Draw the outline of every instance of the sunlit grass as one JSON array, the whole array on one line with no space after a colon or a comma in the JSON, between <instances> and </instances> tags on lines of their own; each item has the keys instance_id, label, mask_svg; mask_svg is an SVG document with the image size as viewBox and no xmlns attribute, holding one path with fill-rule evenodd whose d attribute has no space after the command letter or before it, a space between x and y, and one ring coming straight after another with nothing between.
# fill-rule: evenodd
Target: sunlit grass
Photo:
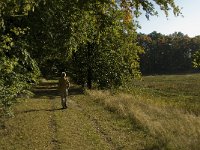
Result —
<instances>
[{"instance_id":1,"label":"sunlit grass","mask_svg":"<svg viewBox=\"0 0 200 150\"><path fill-rule=\"evenodd\" d=\"M6 150L37 149L45 150L54 149L59 149L63 150L68 149L119 149L135 150L142 149L195 149L200 149L200 120L199 113L200 109L198 97L199 97L199 91L200 75L196 74L195 75L167 76L153 76L143 77L143 80L133 82L124 90L112 92L112 91L86 90L84 95L81 89L76 85L72 85L71 93L69 97L69 108L66 110L61 110L60 101L60 97L56 94L57 80L49 81L45 80L33 91L37 94L32 98L21 102L14 107L15 117L9 118L0 123L0 149Z\"/></svg>"},{"instance_id":2,"label":"sunlit grass","mask_svg":"<svg viewBox=\"0 0 200 150\"><path fill-rule=\"evenodd\" d=\"M42 150L59 149L63 150L70 149L76 150L83 149L111 150L120 149L148 149L157 148L158 144L154 138L145 131L140 129L137 125L133 126L132 121L128 118L122 116L105 109L95 101L91 95L83 94L79 88L80 87L72 87L68 103L69 108L66 110L62 110L60 104L60 99L54 91L52 94L52 87L56 88L54 85L45 81L46 82L35 89L36 94L34 98L28 99L16 105L14 109L15 117L7 119L4 124L0 129L0 148L4 150L10 150L37 149Z\"/></svg>"},{"instance_id":3,"label":"sunlit grass","mask_svg":"<svg viewBox=\"0 0 200 150\"><path fill-rule=\"evenodd\" d=\"M155 138L154 142L158 142L159 148L172 149L199 149L200 141L200 118L197 116L188 113L184 113L176 108L166 106L162 106L154 105L150 99L144 99L140 96L136 96L125 94L121 94L113 95L108 92L104 91L90 91L89 94L100 103L107 109L118 114L118 115L130 118L133 122L133 126L137 126L143 130L147 130L147 132Z\"/></svg>"},{"instance_id":4,"label":"sunlit grass","mask_svg":"<svg viewBox=\"0 0 200 150\"><path fill-rule=\"evenodd\" d=\"M129 87L128 91L124 91L114 95L108 91L87 91L90 96L107 109L123 117L130 118L133 122L133 126L138 126L141 130L145 130L156 139L154 142L158 142L159 149L200 149L200 118L198 114L200 113L200 106L198 97L199 93L200 81L200 74L195 75L167 76L154 76L144 77L142 81L136 81Z\"/></svg>"},{"instance_id":5,"label":"sunlit grass","mask_svg":"<svg viewBox=\"0 0 200 150\"><path fill-rule=\"evenodd\" d=\"M50 107L48 100L43 99L39 100L31 101L28 100L21 103L16 107L15 108L15 116L6 120L4 123L5 128L0 129L0 149L5 150L12 150L39 149L52 149L51 145L49 143L50 140L52 135L49 128L49 118L50 112L44 111Z\"/></svg>"},{"instance_id":6,"label":"sunlit grass","mask_svg":"<svg viewBox=\"0 0 200 150\"><path fill-rule=\"evenodd\" d=\"M155 100L154 103L160 104L164 103L165 104L171 105L172 107L176 107L185 111L193 113L198 114L200 113L200 98L199 100L200 94L199 90L200 88L200 74L190 74L186 75L169 75L151 76L147 76L142 78L142 80L135 80L131 83L126 86L129 87L125 90L133 94L142 95L142 97L147 97L144 99L152 98L150 99Z\"/></svg>"}]
</instances>

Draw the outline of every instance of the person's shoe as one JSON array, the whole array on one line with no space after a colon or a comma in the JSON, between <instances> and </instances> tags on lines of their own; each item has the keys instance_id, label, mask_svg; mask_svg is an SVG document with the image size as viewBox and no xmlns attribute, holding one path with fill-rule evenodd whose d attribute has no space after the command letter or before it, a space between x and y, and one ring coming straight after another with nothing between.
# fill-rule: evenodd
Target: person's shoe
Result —
<instances>
[{"instance_id":1,"label":"person's shoe","mask_svg":"<svg viewBox=\"0 0 200 150\"><path fill-rule=\"evenodd\" d=\"M63 109L67 109L67 106L64 106Z\"/></svg>"}]
</instances>

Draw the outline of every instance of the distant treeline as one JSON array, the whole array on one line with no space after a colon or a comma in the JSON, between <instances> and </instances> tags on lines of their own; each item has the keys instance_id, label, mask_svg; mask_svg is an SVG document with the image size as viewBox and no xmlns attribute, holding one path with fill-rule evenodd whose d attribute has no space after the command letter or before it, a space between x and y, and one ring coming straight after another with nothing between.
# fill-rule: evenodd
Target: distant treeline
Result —
<instances>
[{"instance_id":1,"label":"distant treeline","mask_svg":"<svg viewBox=\"0 0 200 150\"><path fill-rule=\"evenodd\" d=\"M168 35L164 35L160 33L156 33L155 31L147 35L143 34L138 34L138 44L143 47L144 51L144 53L140 55L140 59L141 71L144 74L162 74L179 73L192 72L197 71L193 66L193 61L195 52L197 52L200 48L200 36L197 36L191 39L188 35L184 35L184 34L180 32L176 32L172 34Z\"/></svg>"}]
</instances>

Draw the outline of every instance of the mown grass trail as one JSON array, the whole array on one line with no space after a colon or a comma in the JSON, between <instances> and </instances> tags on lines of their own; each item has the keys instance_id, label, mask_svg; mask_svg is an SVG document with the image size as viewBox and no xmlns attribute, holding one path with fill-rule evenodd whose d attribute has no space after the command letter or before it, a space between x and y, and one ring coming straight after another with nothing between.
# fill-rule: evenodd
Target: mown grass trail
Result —
<instances>
[{"instance_id":1,"label":"mown grass trail","mask_svg":"<svg viewBox=\"0 0 200 150\"><path fill-rule=\"evenodd\" d=\"M28 149L33 150L83 150L81 149L94 150L150 150L161 149L174 150L178 149L183 150L200 150L200 104L199 102L200 74L190 75L151 76L144 77L141 81L133 81L128 88L120 91L98 90L85 91L84 94L80 87L73 85L69 92L70 94L68 102L69 108L65 110L61 109L60 99L56 89L56 81L45 81L34 89L35 97L27 99L14 107L15 117L7 119L3 125L0 121L0 150L24 150Z\"/></svg>"},{"instance_id":2,"label":"mown grass trail","mask_svg":"<svg viewBox=\"0 0 200 150\"><path fill-rule=\"evenodd\" d=\"M41 84L34 90L35 96L20 103L14 108L15 113L15 117L8 119L0 129L0 149L3 150L58 150L68 150L96 149L101 150L134 149L156 149L159 144L159 140L155 140L147 131L129 119L106 109L90 96L86 94L84 94L80 88L74 86L71 88L68 102L69 108L65 110L61 109L60 100L56 90L56 84L55 80L50 82L45 82Z\"/></svg>"}]
</instances>

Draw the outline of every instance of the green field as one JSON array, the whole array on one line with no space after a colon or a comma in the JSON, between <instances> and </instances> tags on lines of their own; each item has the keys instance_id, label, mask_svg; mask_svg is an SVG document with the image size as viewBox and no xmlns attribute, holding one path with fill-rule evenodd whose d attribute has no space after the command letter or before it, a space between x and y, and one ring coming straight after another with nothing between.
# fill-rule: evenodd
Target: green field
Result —
<instances>
[{"instance_id":1,"label":"green field","mask_svg":"<svg viewBox=\"0 0 200 150\"><path fill-rule=\"evenodd\" d=\"M114 150L138 150L171 149L196 150L200 149L200 119L199 115L200 111L199 93L200 85L200 74L195 74L191 75L178 75L156 76L147 76L142 78L142 80L135 80L128 85L128 89L115 92L106 90L86 90L85 92L78 86L72 84L68 103L70 107L66 110L61 110L60 101L56 88L57 85L55 80L51 81L44 81L34 89L35 96L31 98L23 100L14 107L15 116L11 118L2 118L0 124L0 150L24 150L28 149L33 150L55 150L59 149L64 150L79 150L83 149Z\"/></svg>"},{"instance_id":2,"label":"green field","mask_svg":"<svg viewBox=\"0 0 200 150\"><path fill-rule=\"evenodd\" d=\"M192 113L199 115L200 111L200 74L190 74L186 75L168 75L152 76L148 76L144 77L140 80L137 80L133 81L131 85L129 85L132 92L137 94L139 93L143 96L147 96L147 98L151 98L155 100L155 103L159 103L163 102L166 104L176 107L178 107Z\"/></svg>"}]
</instances>

